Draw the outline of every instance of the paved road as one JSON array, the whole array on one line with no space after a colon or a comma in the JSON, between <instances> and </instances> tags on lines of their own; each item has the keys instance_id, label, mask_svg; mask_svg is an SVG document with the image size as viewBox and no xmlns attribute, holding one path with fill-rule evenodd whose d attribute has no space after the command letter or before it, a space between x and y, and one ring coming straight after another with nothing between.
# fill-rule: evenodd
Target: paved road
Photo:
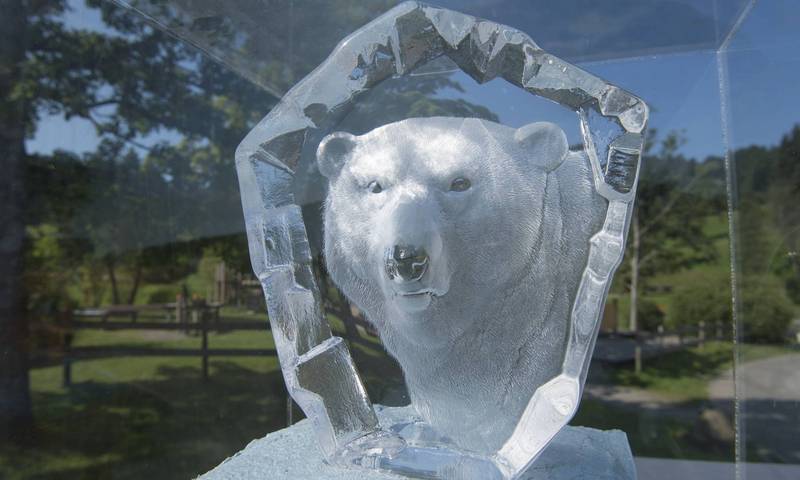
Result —
<instances>
[{"instance_id":1,"label":"paved road","mask_svg":"<svg viewBox=\"0 0 800 480\"><path fill-rule=\"evenodd\" d=\"M635 461L639 480L732 480L736 479L736 466L732 463L680 460L636 457ZM800 466L794 465L767 464L763 463L755 464L751 463L740 466L741 480L795 480L800 479Z\"/></svg>"},{"instance_id":2,"label":"paved road","mask_svg":"<svg viewBox=\"0 0 800 480\"><path fill-rule=\"evenodd\" d=\"M741 364L737 372L739 392L746 446L752 452L754 448L762 457L777 462L800 464L800 354L789 354ZM729 371L709 384L709 398L723 406L731 406L734 395L732 371Z\"/></svg>"}]
</instances>

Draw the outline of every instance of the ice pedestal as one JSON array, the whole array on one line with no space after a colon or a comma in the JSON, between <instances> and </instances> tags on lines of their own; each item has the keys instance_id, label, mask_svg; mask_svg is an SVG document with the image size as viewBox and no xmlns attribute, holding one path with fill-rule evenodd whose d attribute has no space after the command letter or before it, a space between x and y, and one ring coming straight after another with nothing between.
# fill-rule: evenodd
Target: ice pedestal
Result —
<instances>
[{"instance_id":1,"label":"ice pedestal","mask_svg":"<svg viewBox=\"0 0 800 480\"><path fill-rule=\"evenodd\" d=\"M309 420L304 420L292 426L270 434L249 444L246 448L199 478L205 480L317 479L331 480L379 480L400 479L404 477L363 469L346 469L325 464ZM520 480L590 480L636 480L636 473L633 458L625 433L618 430L603 431L589 428L567 426L562 429L542 453L538 460L521 476ZM380 424L386 426L412 420L415 416L412 407L400 407L392 408L375 405Z\"/></svg>"}]
</instances>

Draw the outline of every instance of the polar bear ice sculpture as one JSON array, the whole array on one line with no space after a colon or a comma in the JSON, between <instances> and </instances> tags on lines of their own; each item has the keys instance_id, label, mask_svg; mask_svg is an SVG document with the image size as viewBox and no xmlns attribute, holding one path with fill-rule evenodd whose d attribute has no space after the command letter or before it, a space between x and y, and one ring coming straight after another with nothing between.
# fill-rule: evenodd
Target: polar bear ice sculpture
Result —
<instances>
[{"instance_id":1,"label":"polar bear ice sculpture","mask_svg":"<svg viewBox=\"0 0 800 480\"><path fill-rule=\"evenodd\" d=\"M411 119L386 125L361 136L335 132L324 139L318 150L319 169L331 182L325 209L325 257L332 279L377 328L387 349L401 363L414 407L429 424L464 449L487 453L495 451L508 439L535 390L560 373L569 327L570 312L587 259L591 236L601 228L608 202L595 193L590 163L583 152L570 152L564 132L552 123L536 123L515 129L484 120L437 117Z\"/></svg>"}]
</instances>

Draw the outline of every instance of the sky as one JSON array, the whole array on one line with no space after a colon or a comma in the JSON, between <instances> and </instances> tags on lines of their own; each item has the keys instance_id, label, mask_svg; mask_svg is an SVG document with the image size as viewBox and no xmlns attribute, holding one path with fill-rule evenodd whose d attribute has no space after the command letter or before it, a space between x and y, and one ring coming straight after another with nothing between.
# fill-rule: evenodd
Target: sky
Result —
<instances>
[{"instance_id":1,"label":"sky","mask_svg":"<svg viewBox=\"0 0 800 480\"><path fill-rule=\"evenodd\" d=\"M723 150L716 54L712 52L683 52L685 53L630 59L620 59L604 62L580 64L581 68L631 92L644 99L651 109L650 126L664 133L672 131L682 132L687 142L681 151L688 157L701 159L709 155L722 155ZM499 115L501 122L516 127L535 121L552 121L565 128L571 145L581 142L577 114L552 102L535 97L499 79L494 80L486 85L479 85L464 74L458 74L456 78L465 87L464 95L453 95L472 100L486 106ZM683 72L679 77L673 72Z\"/></svg>"},{"instance_id":2,"label":"sky","mask_svg":"<svg viewBox=\"0 0 800 480\"><path fill-rule=\"evenodd\" d=\"M800 122L800 98L797 85L800 74L800 35L796 32L800 21L800 2L791 0L775 0L768 2L757 2L733 36L726 54L719 55L715 50L667 52L649 56L580 63L580 67L643 98L652 108L650 126L662 132L679 131L687 141L681 152L687 157L699 159L724 153L724 126L734 148L755 144L774 146L793 125ZM579 141L576 115L556 105L534 97L499 80L480 86L460 72L456 77L465 88L465 93L443 92L444 96L461 96L469 101L487 106L500 115L501 122L515 126L539 120L557 121L567 132L572 144ZM93 125L77 117L67 121L59 116L43 116L34 135L26 144L30 152L50 153L57 147L79 152L94 150L98 141ZM72 9L64 18L70 27L108 32L96 10L86 9L80 0L74 0ZM165 140L173 142L181 139L177 133L166 131L138 140L146 145ZM725 100L727 116L724 122L721 98Z\"/></svg>"}]
</instances>

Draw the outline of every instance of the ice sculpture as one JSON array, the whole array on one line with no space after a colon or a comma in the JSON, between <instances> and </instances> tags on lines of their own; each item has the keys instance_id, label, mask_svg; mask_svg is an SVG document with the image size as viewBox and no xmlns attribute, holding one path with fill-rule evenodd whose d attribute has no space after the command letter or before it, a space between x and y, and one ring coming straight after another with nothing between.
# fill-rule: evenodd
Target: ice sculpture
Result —
<instances>
[{"instance_id":1,"label":"ice sculpture","mask_svg":"<svg viewBox=\"0 0 800 480\"><path fill-rule=\"evenodd\" d=\"M266 295L272 329L288 390L313 423L322 450L329 462L379 469L424 478L514 478L520 475L576 412L612 274L620 262L635 194L647 109L643 101L541 50L528 36L514 29L440 8L404 2L342 41L325 62L284 96L280 103L250 132L237 149L236 158L252 263ZM562 131L552 124L535 123L516 130L486 121L448 118L414 119L387 125L359 137L336 132L319 145L320 171L332 180L326 216L327 261L335 281L375 322L389 351L401 360L414 404L424 421L381 428L343 341L332 335L322 313L303 219L292 195L294 172L307 139L320 138L332 130L364 92L389 77L406 74L443 55L481 83L499 77L524 90L576 110L583 130L584 151L570 152ZM460 226L463 231L444 228L436 219L450 210L426 202L452 202L452 209L502 202L514 219L481 215L497 223ZM354 236L355 221L377 222L361 202L379 201L392 202L381 234ZM476 241L482 231L502 236L509 251L529 253L527 261L479 252L503 242ZM489 309L509 295L511 308L492 316ZM331 261L350 250L361 255L362 262ZM412 173L390 175L373 167L393 165ZM441 364L452 379L435 379L431 369ZM457 162L429 161L448 149ZM500 273L495 264L503 257L510 273ZM485 183L503 184L488 196ZM453 259L471 253L473 264ZM604 136L594 125L605 120ZM464 362L471 355L486 364ZM464 298L476 303L455 307Z\"/></svg>"},{"instance_id":2,"label":"ice sculpture","mask_svg":"<svg viewBox=\"0 0 800 480\"><path fill-rule=\"evenodd\" d=\"M439 117L410 119L384 126L360 137L338 132L325 138L319 148L320 171L332 181L325 209L325 258L330 276L349 299L361 309L378 330L383 344L401 364L414 407L428 425L463 449L489 454L499 449L512 432L534 390L560 373L570 310L587 259L590 237L600 229L607 202L595 193L590 162L582 152L569 152L565 133L555 124L541 122L514 129L484 120Z\"/></svg>"}]
</instances>

